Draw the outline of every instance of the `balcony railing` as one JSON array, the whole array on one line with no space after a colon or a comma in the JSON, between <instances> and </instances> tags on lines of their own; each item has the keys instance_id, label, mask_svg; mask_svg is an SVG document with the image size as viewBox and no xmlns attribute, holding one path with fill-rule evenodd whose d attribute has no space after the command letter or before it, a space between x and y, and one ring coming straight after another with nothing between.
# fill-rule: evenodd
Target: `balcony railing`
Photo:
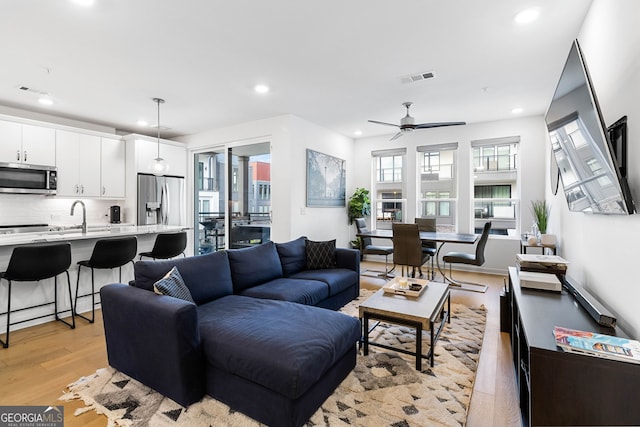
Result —
<instances>
[{"instance_id":1,"label":"balcony railing","mask_svg":"<svg viewBox=\"0 0 640 427\"><path fill-rule=\"evenodd\" d=\"M502 155L484 156L480 157L474 156L474 172L481 172L485 171L488 172L503 171L516 170L516 154L506 155Z\"/></svg>"}]
</instances>

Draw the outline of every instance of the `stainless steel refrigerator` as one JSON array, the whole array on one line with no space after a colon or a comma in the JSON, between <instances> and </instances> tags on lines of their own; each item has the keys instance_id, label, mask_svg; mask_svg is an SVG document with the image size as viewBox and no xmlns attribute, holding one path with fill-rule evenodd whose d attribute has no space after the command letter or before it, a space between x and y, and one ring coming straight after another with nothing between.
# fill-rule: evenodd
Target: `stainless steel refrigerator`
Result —
<instances>
[{"instance_id":1,"label":"stainless steel refrigerator","mask_svg":"<svg viewBox=\"0 0 640 427\"><path fill-rule=\"evenodd\" d=\"M138 174L138 225L185 225L185 199L184 178L172 176L157 176L149 174Z\"/></svg>"}]
</instances>

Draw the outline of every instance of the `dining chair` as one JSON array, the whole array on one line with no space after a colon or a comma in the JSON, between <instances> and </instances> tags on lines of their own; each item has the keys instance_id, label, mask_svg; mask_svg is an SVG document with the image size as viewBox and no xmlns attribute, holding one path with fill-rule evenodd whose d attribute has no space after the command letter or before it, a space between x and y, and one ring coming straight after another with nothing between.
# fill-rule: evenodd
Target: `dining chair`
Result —
<instances>
[{"instance_id":1,"label":"dining chair","mask_svg":"<svg viewBox=\"0 0 640 427\"><path fill-rule=\"evenodd\" d=\"M423 252L427 253L430 257L431 271L431 280L435 279L435 269L434 262L437 252L438 247L436 242L428 240L421 240L422 248ZM415 223L418 225L419 231L432 232L436 232L436 218L415 218Z\"/></svg>"},{"instance_id":2,"label":"dining chair","mask_svg":"<svg viewBox=\"0 0 640 427\"><path fill-rule=\"evenodd\" d=\"M385 271L380 273L379 276L387 279L391 278L390 274L393 269L389 270L388 265L388 257L394 253L393 247L389 246L381 246L373 245L371 237L359 237L360 245L361 257L365 255L385 255ZM356 218L355 221L358 234L369 232L364 218Z\"/></svg>"},{"instance_id":3,"label":"dining chair","mask_svg":"<svg viewBox=\"0 0 640 427\"><path fill-rule=\"evenodd\" d=\"M412 277L415 277L415 269L418 268L420 277L422 277L422 273L421 266L430 258L429 254L423 251L419 231L418 224L392 223L393 240L393 252L394 264L402 266L402 273L404 276L404 267L407 266L407 277L409 273L408 267L412 267Z\"/></svg>"},{"instance_id":4,"label":"dining chair","mask_svg":"<svg viewBox=\"0 0 640 427\"><path fill-rule=\"evenodd\" d=\"M485 248L491 227L491 221L485 223L482 234L477 243L475 253L473 254L458 252L450 252L443 256L443 260L445 264L445 271L446 269L446 263L449 263L449 278L445 277L445 280L450 282L451 286L462 288L466 290L470 290L482 292L486 291L487 287L488 286L476 283L457 280L453 279L452 274L452 266L454 263L478 266L484 265L485 259ZM470 286L479 287L476 289L463 286L460 284L472 285Z\"/></svg>"}]
</instances>

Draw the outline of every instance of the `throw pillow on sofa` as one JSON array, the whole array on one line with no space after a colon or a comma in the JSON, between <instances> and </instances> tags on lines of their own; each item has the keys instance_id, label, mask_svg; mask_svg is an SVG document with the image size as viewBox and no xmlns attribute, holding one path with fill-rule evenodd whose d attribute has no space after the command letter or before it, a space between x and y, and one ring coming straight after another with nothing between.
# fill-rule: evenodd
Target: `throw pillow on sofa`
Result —
<instances>
[{"instance_id":1,"label":"throw pillow on sofa","mask_svg":"<svg viewBox=\"0 0 640 427\"><path fill-rule=\"evenodd\" d=\"M306 240L305 246L306 246L307 269L312 270L333 268L335 265L335 258L336 240L334 239L329 241L316 241Z\"/></svg>"},{"instance_id":2,"label":"throw pillow on sofa","mask_svg":"<svg viewBox=\"0 0 640 427\"><path fill-rule=\"evenodd\" d=\"M239 293L248 288L255 286L260 285L283 276L282 266L278 254L274 241L269 241L255 246L239 249L231 249L227 250L233 285L234 293Z\"/></svg>"},{"instance_id":3,"label":"throw pillow on sofa","mask_svg":"<svg viewBox=\"0 0 640 427\"><path fill-rule=\"evenodd\" d=\"M306 267L306 237L302 236L297 239L283 243L276 243L276 247L282 267L284 277L289 277L305 269Z\"/></svg>"},{"instance_id":4,"label":"throw pillow on sofa","mask_svg":"<svg viewBox=\"0 0 640 427\"><path fill-rule=\"evenodd\" d=\"M195 304L195 303L189 290L185 284L176 266L174 266L163 278L154 283L154 291L156 294L165 295L184 300Z\"/></svg>"}]
</instances>

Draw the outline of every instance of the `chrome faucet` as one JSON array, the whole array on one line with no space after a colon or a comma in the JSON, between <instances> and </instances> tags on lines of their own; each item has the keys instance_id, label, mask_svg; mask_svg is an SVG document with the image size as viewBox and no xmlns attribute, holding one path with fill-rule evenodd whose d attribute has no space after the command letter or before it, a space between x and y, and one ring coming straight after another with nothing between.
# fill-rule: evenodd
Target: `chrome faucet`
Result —
<instances>
[{"instance_id":1,"label":"chrome faucet","mask_svg":"<svg viewBox=\"0 0 640 427\"><path fill-rule=\"evenodd\" d=\"M74 201L71 207L70 214L72 217L74 214L74 210L75 206L79 203L82 207L83 212L82 229L82 234L86 234L87 232L86 213L86 209L85 205L82 201L78 200Z\"/></svg>"}]
</instances>

